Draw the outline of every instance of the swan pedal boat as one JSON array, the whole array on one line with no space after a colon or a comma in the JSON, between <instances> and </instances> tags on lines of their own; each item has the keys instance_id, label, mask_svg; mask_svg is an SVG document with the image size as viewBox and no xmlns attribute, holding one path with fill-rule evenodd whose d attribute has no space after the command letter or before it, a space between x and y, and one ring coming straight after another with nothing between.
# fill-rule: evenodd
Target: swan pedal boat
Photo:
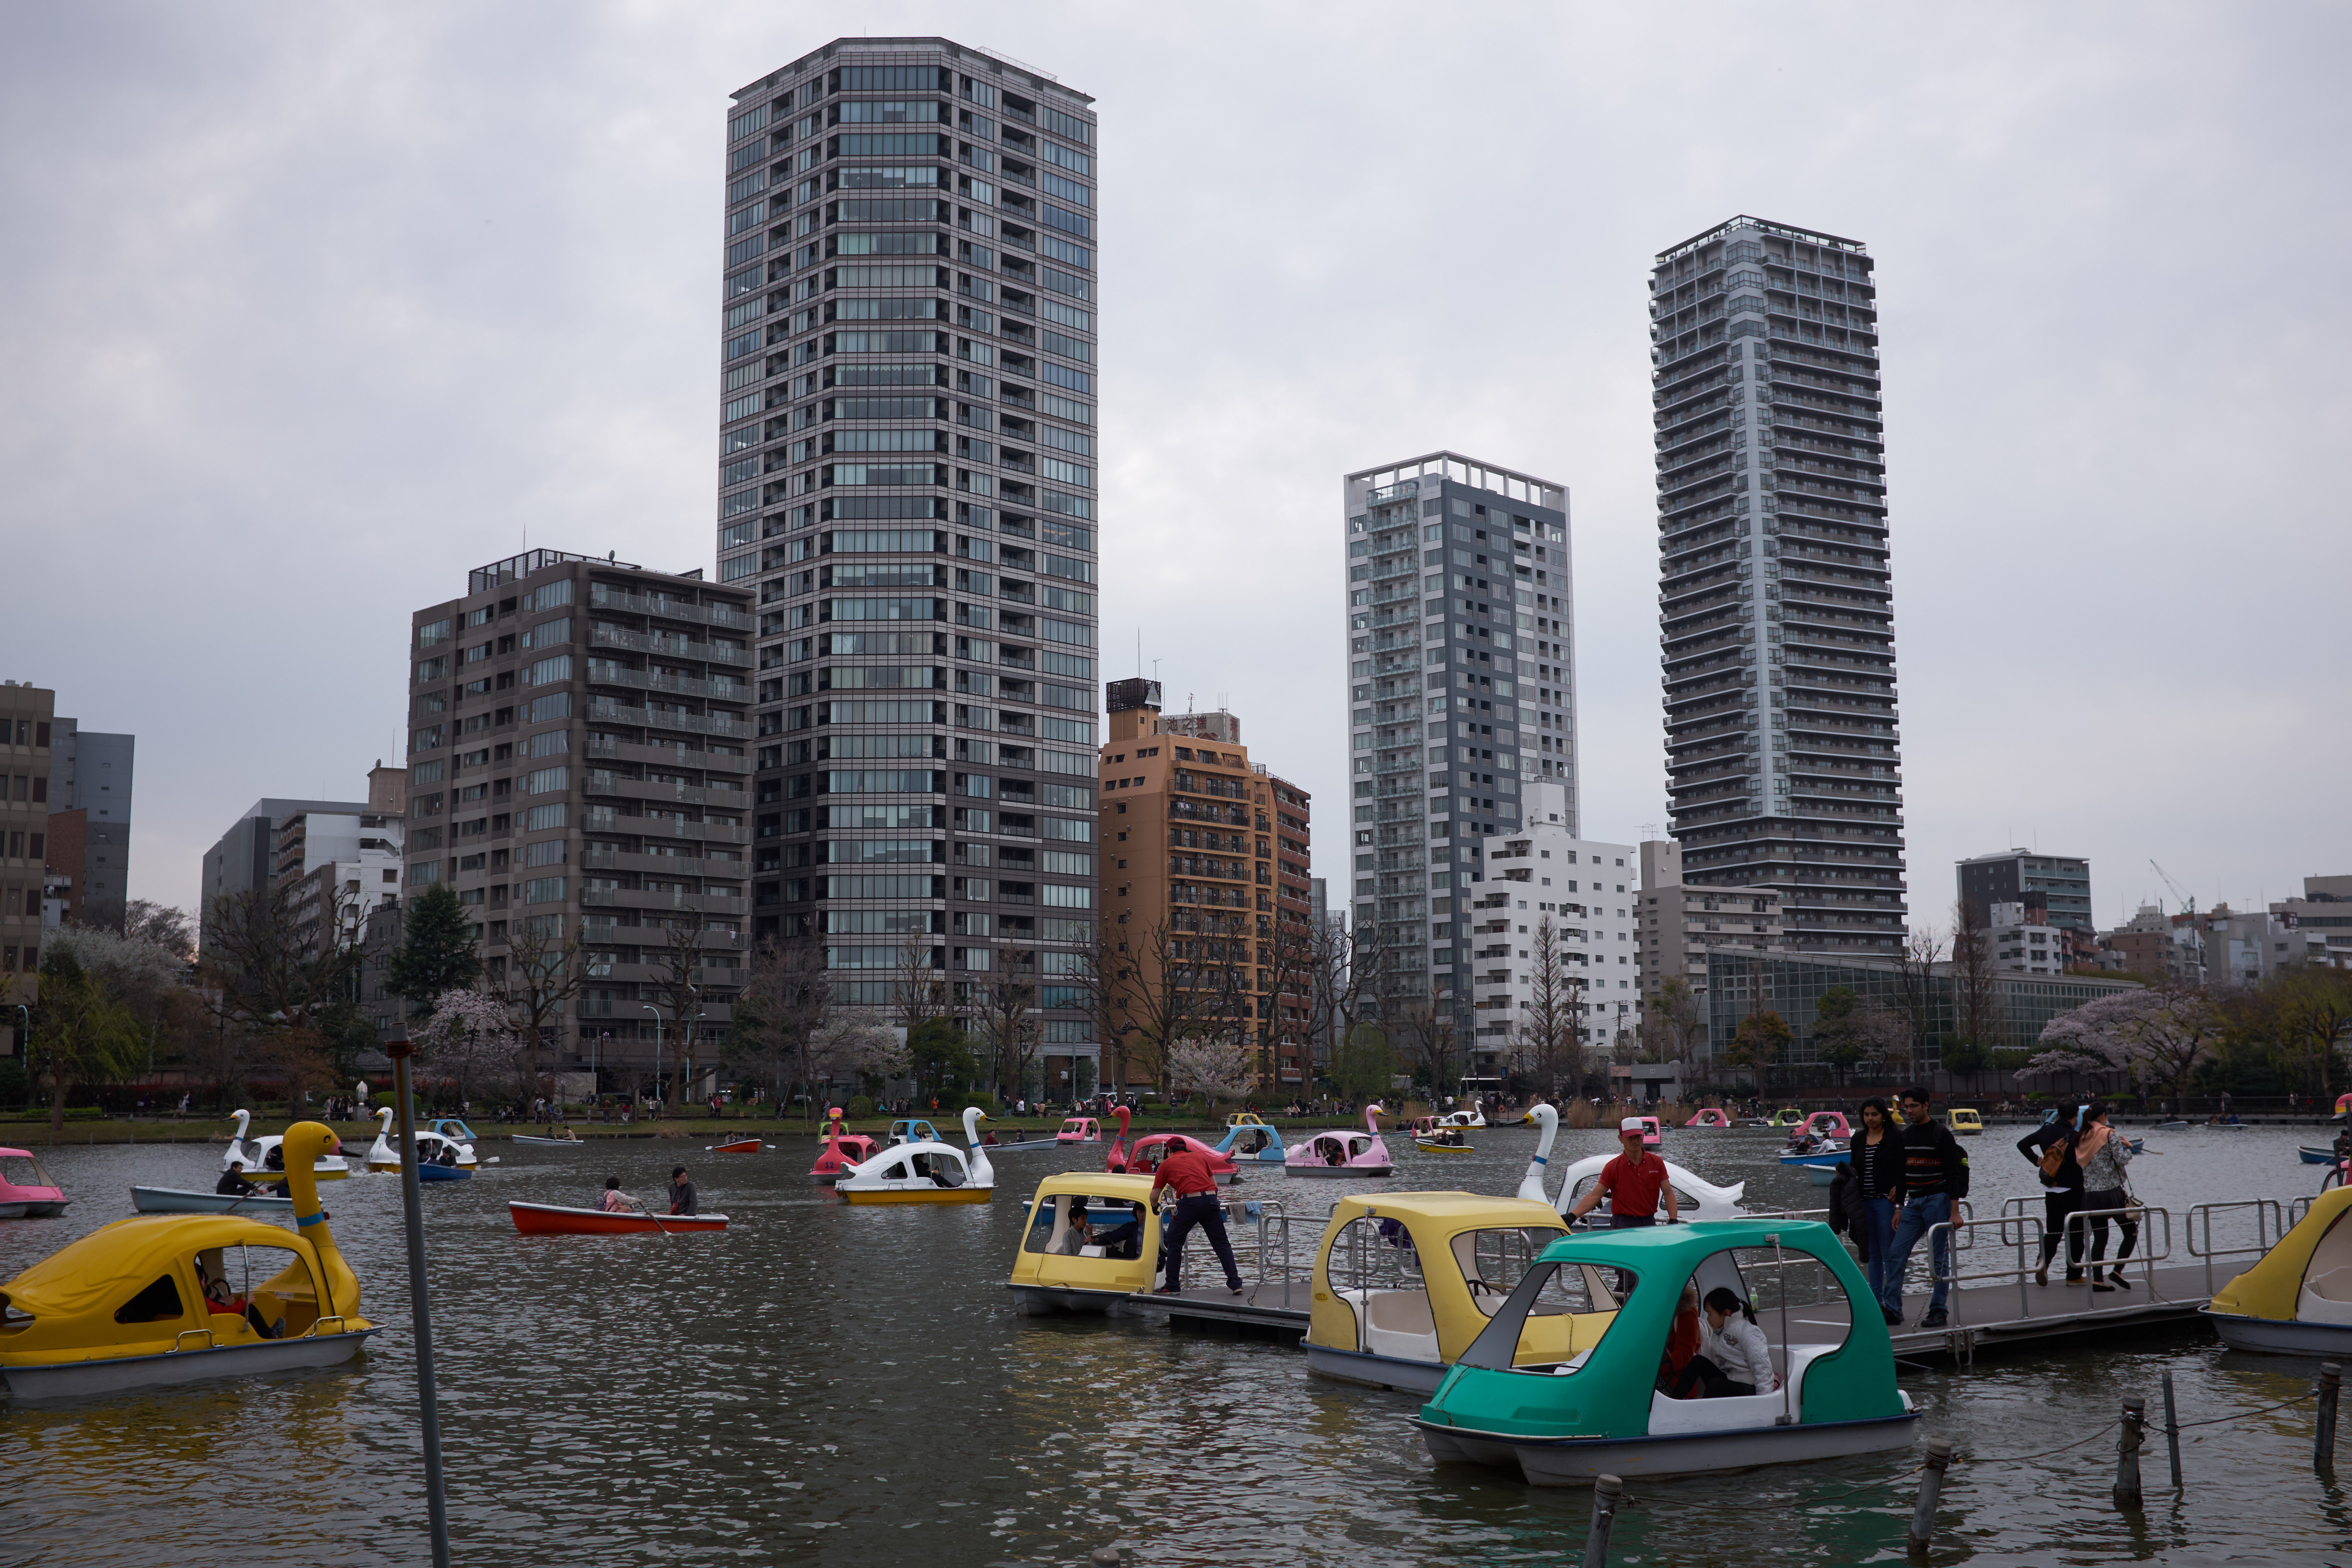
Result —
<instances>
[{"instance_id":1,"label":"swan pedal boat","mask_svg":"<svg viewBox=\"0 0 2352 1568\"><path fill-rule=\"evenodd\" d=\"M1701 1109L1683 1124L1686 1128L1730 1129L1734 1124L1728 1115L1719 1108L1708 1107Z\"/></svg>"},{"instance_id":2,"label":"swan pedal boat","mask_svg":"<svg viewBox=\"0 0 2352 1568\"><path fill-rule=\"evenodd\" d=\"M520 1235L645 1235L695 1231L724 1231L729 1218L723 1214L688 1215L656 1215L646 1211L614 1211L509 1201L510 1216Z\"/></svg>"},{"instance_id":3,"label":"swan pedal boat","mask_svg":"<svg viewBox=\"0 0 2352 1568\"><path fill-rule=\"evenodd\" d=\"M353 1356L378 1328L360 1314L361 1286L338 1249L318 1198L314 1164L341 1148L334 1132L323 1124L304 1121L285 1132L294 1230L236 1215L146 1214L114 1221L68 1245L0 1286L0 1377L20 1400L67 1397L341 1363ZM234 1297L225 1303L208 1296L208 1289Z\"/></svg>"},{"instance_id":4,"label":"swan pedal boat","mask_svg":"<svg viewBox=\"0 0 2352 1568\"><path fill-rule=\"evenodd\" d=\"M1130 1173L1155 1174L1160 1163L1171 1152L1185 1149L1204 1158L1214 1182L1223 1186L1237 1183L1242 1167L1232 1158L1202 1141L1183 1134L1160 1133L1139 1138L1126 1169Z\"/></svg>"},{"instance_id":5,"label":"swan pedal boat","mask_svg":"<svg viewBox=\"0 0 2352 1568\"><path fill-rule=\"evenodd\" d=\"M29 1150L0 1147L0 1218L47 1217L63 1215L70 1201Z\"/></svg>"},{"instance_id":6,"label":"swan pedal boat","mask_svg":"<svg viewBox=\"0 0 2352 1568\"><path fill-rule=\"evenodd\" d=\"M1021 1315L1117 1314L1129 1299L1151 1289L1160 1250L1160 1215L1151 1205L1151 1175L1079 1171L1047 1176L1038 1184L1007 1287ZM1133 1233L1125 1229L1139 1212L1139 1224Z\"/></svg>"},{"instance_id":7,"label":"swan pedal boat","mask_svg":"<svg viewBox=\"0 0 2352 1568\"><path fill-rule=\"evenodd\" d=\"M843 1108L832 1107L827 1111L830 1128L825 1143L807 1173L822 1184L832 1185L848 1168L877 1153L882 1146L869 1135L845 1133Z\"/></svg>"},{"instance_id":8,"label":"swan pedal boat","mask_svg":"<svg viewBox=\"0 0 2352 1568\"><path fill-rule=\"evenodd\" d=\"M1953 1108L1947 1112L1946 1121L1949 1131L1958 1136L1981 1135L1985 1128L1980 1111L1968 1108Z\"/></svg>"},{"instance_id":9,"label":"swan pedal boat","mask_svg":"<svg viewBox=\"0 0 2352 1568\"><path fill-rule=\"evenodd\" d=\"M1375 1103L1365 1108L1365 1131L1336 1131L1313 1134L1289 1150L1285 1166L1285 1174L1296 1177L1366 1178L1391 1176L1394 1163L1378 1131L1377 1118L1386 1114L1383 1107Z\"/></svg>"},{"instance_id":10,"label":"swan pedal boat","mask_svg":"<svg viewBox=\"0 0 2352 1568\"><path fill-rule=\"evenodd\" d=\"M1426 1395L1435 1392L1446 1370L1485 1328L1537 1254L1569 1230L1549 1203L1458 1192L1412 1192L1344 1198L1335 1205L1313 1265L1309 1325L1302 1343L1310 1371L1327 1377ZM1544 1352L1556 1361L1599 1342L1616 1303L1597 1271L1590 1280L1594 1316L1546 1313Z\"/></svg>"},{"instance_id":11,"label":"swan pedal boat","mask_svg":"<svg viewBox=\"0 0 2352 1568\"><path fill-rule=\"evenodd\" d=\"M1532 1485L1581 1485L1603 1474L1646 1478L1713 1472L1899 1449L1914 1441L1918 1415L1896 1384L1889 1334L1857 1265L1829 1227L1817 1222L1748 1218L1577 1235L1547 1245L1413 1419L1433 1458L1515 1470ZM1764 1306L1759 1313L1780 1387L1743 1397L1675 1399L1654 1387L1684 1285L1706 1294L1720 1284L1752 1300L1757 1291L1742 1273L1742 1252L1749 1268L1783 1257L1818 1264L1846 1301L1848 1322L1835 1342L1793 1341L1785 1311ZM1596 1278L1633 1286L1588 1347L1563 1354L1551 1316L1574 1311ZM1805 1324L1817 1336L1830 1324Z\"/></svg>"},{"instance_id":12,"label":"swan pedal boat","mask_svg":"<svg viewBox=\"0 0 2352 1568\"><path fill-rule=\"evenodd\" d=\"M283 1135L249 1138L250 1111L241 1109L233 1113L236 1127L224 1153L220 1169L226 1173L233 1164L242 1163L241 1179L252 1184L275 1183L284 1175ZM345 1180L350 1173L347 1163L339 1157L323 1157L315 1162L314 1175L318 1181Z\"/></svg>"},{"instance_id":13,"label":"swan pedal boat","mask_svg":"<svg viewBox=\"0 0 2352 1568\"><path fill-rule=\"evenodd\" d=\"M992 1199L995 1172L980 1144L979 1123L987 1117L974 1106L962 1112L970 1152L935 1139L893 1143L871 1157L842 1171L833 1190L851 1205L983 1204Z\"/></svg>"},{"instance_id":14,"label":"swan pedal boat","mask_svg":"<svg viewBox=\"0 0 2352 1568\"><path fill-rule=\"evenodd\" d=\"M421 1128L415 1133L415 1146L423 1157L417 1163L419 1182L468 1180L478 1165L472 1143L463 1142L440 1131ZM392 1127L395 1113L394 1107L384 1106L375 1112L380 1130L366 1157L366 1169L372 1173L396 1173L404 1168L401 1157L392 1140ZM462 1129L464 1124L451 1118L434 1123L435 1128L454 1125ZM450 1157L446 1163L439 1157L446 1152Z\"/></svg>"},{"instance_id":15,"label":"swan pedal boat","mask_svg":"<svg viewBox=\"0 0 2352 1568\"><path fill-rule=\"evenodd\" d=\"M2334 1357L2352 1353L2352 1187L2337 1186L2320 1193L2304 1216L2258 1262L2222 1286L2200 1310L2228 1347L2245 1351Z\"/></svg>"},{"instance_id":16,"label":"swan pedal boat","mask_svg":"<svg viewBox=\"0 0 2352 1568\"><path fill-rule=\"evenodd\" d=\"M1095 1118L1073 1117L1066 1119L1055 1137L1055 1143L1099 1143L1102 1138L1098 1121Z\"/></svg>"}]
</instances>

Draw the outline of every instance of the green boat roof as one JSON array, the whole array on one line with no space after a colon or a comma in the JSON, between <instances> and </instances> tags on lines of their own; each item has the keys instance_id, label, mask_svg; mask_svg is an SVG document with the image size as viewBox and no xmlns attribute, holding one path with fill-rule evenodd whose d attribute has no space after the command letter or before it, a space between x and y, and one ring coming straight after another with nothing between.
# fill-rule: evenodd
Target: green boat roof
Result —
<instances>
[{"instance_id":1,"label":"green boat roof","mask_svg":"<svg viewBox=\"0 0 2352 1568\"><path fill-rule=\"evenodd\" d=\"M1827 1225L1815 1220L1747 1217L1620 1229L1602 1229L1577 1233L1549 1243L1538 1255L1537 1261L1609 1262L1638 1269L1638 1260L1654 1262L1661 1268L1695 1268L1701 1258L1726 1248L1769 1246L1775 1236L1786 1246L1823 1256L1829 1248L1843 1250Z\"/></svg>"}]
</instances>

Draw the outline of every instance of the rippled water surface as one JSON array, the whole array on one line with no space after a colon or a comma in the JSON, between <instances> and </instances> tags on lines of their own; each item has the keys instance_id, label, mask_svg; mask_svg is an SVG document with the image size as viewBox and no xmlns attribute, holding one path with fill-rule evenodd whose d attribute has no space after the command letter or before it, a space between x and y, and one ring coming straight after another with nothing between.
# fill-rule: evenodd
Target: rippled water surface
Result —
<instances>
[{"instance_id":1,"label":"rippled water surface","mask_svg":"<svg viewBox=\"0 0 2352 1568\"><path fill-rule=\"evenodd\" d=\"M810 1143L725 1158L677 1140L641 1140L576 1152L484 1144L503 1160L473 1181L425 1190L456 1558L461 1564L982 1564L1076 1562L1113 1542L1144 1563L1533 1563L1579 1560L1591 1494L1532 1489L1488 1471L1433 1466L1406 1422L1413 1400L1308 1378L1297 1350L1272 1342L1178 1334L1146 1321L1018 1319L1003 1289L1030 1185L1045 1172L1099 1162L1099 1149L1000 1155L998 1201L983 1206L848 1210L805 1182ZM354 1367L8 1411L0 1564L403 1563L426 1560L398 1183L364 1175L325 1188L337 1235L385 1332ZM2168 1491L2160 1441L2148 1457L2147 1512L2115 1511L2113 1435L2034 1465L1983 1462L1956 1469L1946 1491L1937 1562L2352 1563L2352 1497L2311 1475L2309 1404L2188 1434L2186 1500ZM2189 1327L2147 1331L1956 1372L1904 1370L1924 1428L1987 1460L2060 1447L2108 1425L2120 1399L2175 1373L2183 1420L2255 1410L2307 1391L2311 1363L2229 1353ZM1612 1564L1900 1562L1916 1457L1890 1456L1637 1487L1617 1528ZM61 1148L44 1157L77 1202L65 1220L0 1222L0 1279L128 1209L131 1183L208 1188L216 1146ZM2156 1132L2134 1181L2155 1205L2305 1194L2316 1184L2292 1150L2316 1131ZM608 1173L649 1198L681 1158L733 1226L719 1237L520 1238L506 1216L509 1198L588 1204ZM1673 1133L1666 1152L1715 1181L1750 1180L1749 1202L1815 1205L1820 1193L1774 1166L1769 1133ZM1534 1143L1529 1130L1480 1132L1475 1156L1419 1156L1403 1145L1395 1185L1510 1192ZM1972 1142L1979 1214L2033 1185L1999 1129ZM1247 1179L1315 1217L1350 1185ZM1563 1133L1553 1168L1610 1144L1605 1133Z\"/></svg>"}]
</instances>

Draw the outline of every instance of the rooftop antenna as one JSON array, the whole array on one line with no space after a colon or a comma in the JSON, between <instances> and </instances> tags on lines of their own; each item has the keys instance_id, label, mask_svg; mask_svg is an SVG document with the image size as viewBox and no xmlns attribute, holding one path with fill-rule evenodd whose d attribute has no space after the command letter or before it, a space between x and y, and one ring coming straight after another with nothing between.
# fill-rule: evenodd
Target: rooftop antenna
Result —
<instances>
[{"instance_id":1,"label":"rooftop antenna","mask_svg":"<svg viewBox=\"0 0 2352 1568\"><path fill-rule=\"evenodd\" d=\"M1136 634L1136 642L1138 664L1138 679L1142 678L1143 668L1142 638L1139 626Z\"/></svg>"}]
</instances>

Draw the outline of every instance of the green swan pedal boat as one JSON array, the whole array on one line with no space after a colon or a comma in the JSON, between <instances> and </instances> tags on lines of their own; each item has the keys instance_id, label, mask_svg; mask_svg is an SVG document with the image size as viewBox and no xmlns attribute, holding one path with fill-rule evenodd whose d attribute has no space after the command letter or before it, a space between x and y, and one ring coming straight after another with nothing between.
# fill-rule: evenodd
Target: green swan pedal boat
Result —
<instances>
[{"instance_id":1,"label":"green swan pedal boat","mask_svg":"<svg viewBox=\"0 0 2352 1568\"><path fill-rule=\"evenodd\" d=\"M1710 1472L1904 1448L1913 1441L1917 1416L1896 1384L1889 1334L1859 1269L1829 1227L1817 1222L1755 1218L1577 1234L1547 1245L1413 1421L1433 1458L1517 1469L1533 1485L1581 1485L1602 1474L1652 1477ZM1685 1285L1704 1297L1722 1286L1753 1303L1780 1386L1744 1397L1673 1399L1654 1386ZM1597 1342L1563 1362L1544 1321L1563 1312L1590 1312L1587 1270L1613 1276L1616 1311Z\"/></svg>"}]
</instances>

